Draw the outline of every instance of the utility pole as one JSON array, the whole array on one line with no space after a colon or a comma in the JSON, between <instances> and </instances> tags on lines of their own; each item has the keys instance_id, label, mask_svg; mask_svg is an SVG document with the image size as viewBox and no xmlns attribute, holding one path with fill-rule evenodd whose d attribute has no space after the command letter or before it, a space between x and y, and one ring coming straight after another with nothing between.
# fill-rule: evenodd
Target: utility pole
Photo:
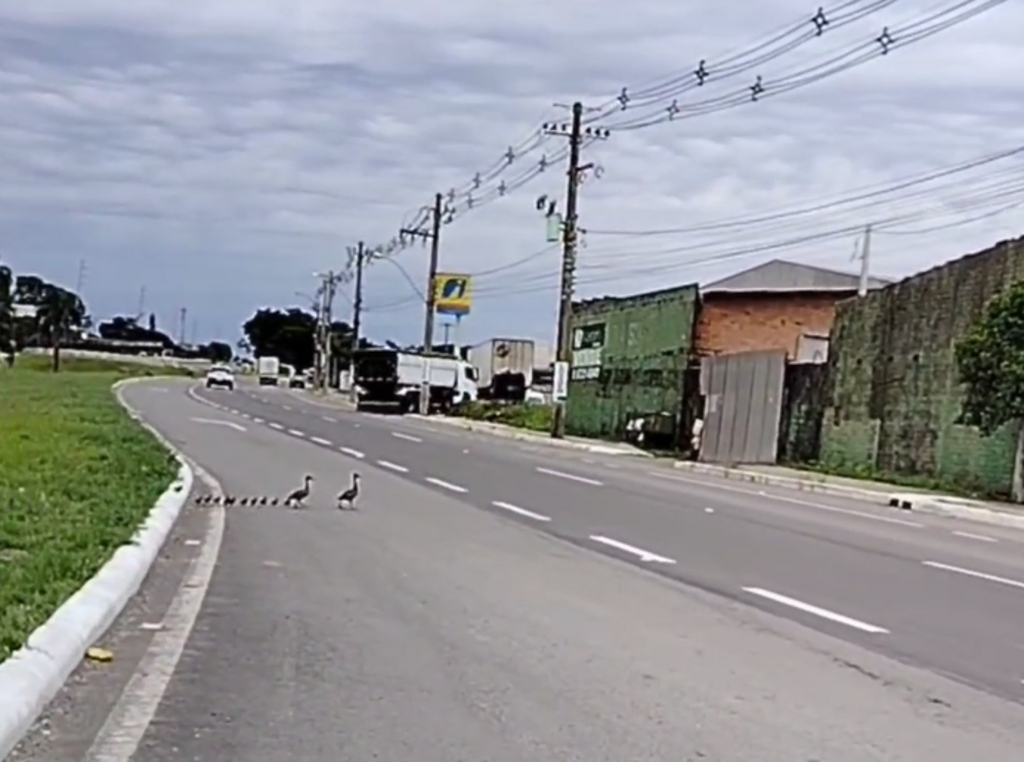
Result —
<instances>
[{"instance_id":1,"label":"utility pole","mask_svg":"<svg viewBox=\"0 0 1024 762\"><path fill-rule=\"evenodd\" d=\"M361 333L361 322L363 303L363 273L366 255L364 242L360 241L355 251L355 289L353 301L352 340L352 358L359 349ZM349 367L349 381L351 398L354 403L358 402L358 396L355 381L354 358Z\"/></svg>"},{"instance_id":2,"label":"utility pole","mask_svg":"<svg viewBox=\"0 0 1024 762\"><path fill-rule=\"evenodd\" d=\"M187 308L181 307L179 314L179 342L183 347L186 342L187 314ZM144 300L140 298L140 305ZM144 287L143 289L143 295L144 293Z\"/></svg>"},{"instance_id":3,"label":"utility pole","mask_svg":"<svg viewBox=\"0 0 1024 762\"><path fill-rule=\"evenodd\" d=\"M332 343L333 305L338 283L343 280L343 276L331 270L318 276L321 280L321 284L318 290L316 343L317 347L317 361L315 371L315 384L318 390L325 393L328 387L331 373L332 353Z\"/></svg>"},{"instance_id":4,"label":"utility pole","mask_svg":"<svg viewBox=\"0 0 1024 762\"><path fill-rule=\"evenodd\" d=\"M431 228L429 232L416 229L401 229L401 234L430 240L430 256L426 292L423 350L428 356L432 351L433 345L436 281L439 259L440 234L443 212L443 195L437 192L431 212ZM424 359L424 372L420 390L419 407L420 414L427 415L429 411L429 359Z\"/></svg>"},{"instance_id":5,"label":"utility pole","mask_svg":"<svg viewBox=\"0 0 1024 762\"><path fill-rule=\"evenodd\" d=\"M579 232L577 208L578 190L583 173L593 168L593 164L580 165L581 144L584 138L607 138L607 130L588 128L585 132L582 125L584 107L581 102L575 102L572 107L572 118L567 132L565 125L548 124L544 126L545 134L567 136L570 142L567 176L566 205L565 219L562 228L562 240L563 246L557 333L557 361L570 365L572 353L572 312ZM550 437L560 439L565 438L566 420L566 400L556 400Z\"/></svg>"},{"instance_id":6,"label":"utility pole","mask_svg":"<svg viewBox=\"0 0 1024 762\"><path fill-rule=\"evenodd\" d=\"M866 227L860 254L861 264L858 296L863 297L867 295L869 289L870 255L872 227L869 223Z\"/></svg>"}]
</instances>

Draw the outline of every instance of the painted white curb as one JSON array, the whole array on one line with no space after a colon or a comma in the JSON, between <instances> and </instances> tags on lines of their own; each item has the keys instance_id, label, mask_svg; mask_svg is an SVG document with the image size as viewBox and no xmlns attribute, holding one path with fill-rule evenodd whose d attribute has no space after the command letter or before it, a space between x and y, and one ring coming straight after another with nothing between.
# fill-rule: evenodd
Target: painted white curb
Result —
<instances>
[{"instance_id":1,"label":"painted white curb","mask_svg":"<svg viewBox=\"0 0 1024 762\"><path fill-rule=\"evenodd\" d=\"M654 457L649 453L638 448L617 447L614 445L583 442L570 439L554 439L537 432L533 432L498 423L456 417L440 416L428 416L412 413L404 417L431 423L439 423L468 431L483 432L517 441L530 442L542 445L574 449L597 454L632 457Z\"/></svg>"},{"instance_id":2,"label":"painted white curb","mask_svg":"<svg viewBox=\"0 0 1024 762\"><path fill-rule=\"evenodd\" d=\"M25 646L0 665L0 759L4 759L28 732L35 721L83 659L85 653L109 628L141 586L185 504L195 477L189 465L179 458L181 465L177 478L158 500L131 542L117 549L109 561L45 622L31 634ZM114 386L120 403L128 407L119 392L121 387L136 380L132 379ZM128 408L133 418L140 421L138 414ZM157 435L160 440L173 451L164 439Z\"/></svg>"}]
</instances>

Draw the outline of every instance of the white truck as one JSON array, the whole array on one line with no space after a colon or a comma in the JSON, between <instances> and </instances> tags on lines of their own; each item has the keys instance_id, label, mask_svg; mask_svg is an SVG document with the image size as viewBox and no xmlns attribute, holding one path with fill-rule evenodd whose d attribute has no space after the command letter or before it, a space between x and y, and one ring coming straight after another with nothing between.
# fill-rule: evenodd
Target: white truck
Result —
<instances>
[{"instance_id":1,"label":"white truck","mask_svg":"<svg viewBox=\"0 0 1024 762\"><path fill-rule=\"evenodd\" d=\"M266 356L257 358L257 377L259 386L277 386L281 365L278 357Z\"/></svg>"},{"instance_id":2,"label":"white truck","mask_svg":"<svg viewBox=\"0 0 1024 762\"><path fill-rule=\"evenodd\" d=\"M477 400L477 370L469 362L449 355L427 354L375 348L356 351L353 356L353 382L357 388L357 409L366 409L378 406L398 407L402 412L414 412L418 409L421 389L425 379L429 386L431 410L444 412L455 405Z\"/></svg>"},{"instance_id":3,"label":"white truck","mask_svg":"<svg viewBox=\"0 0 1024 762\"><path fill-rule=\"evenodd\" d=\"M492 399L504 399L521 400L533 383L533 374L535 366L535 341L528 339L518 339L496 338L470 347L467 360L478 369L479 375L478 385L481 397Z\"/></svg>"}]
</instances>

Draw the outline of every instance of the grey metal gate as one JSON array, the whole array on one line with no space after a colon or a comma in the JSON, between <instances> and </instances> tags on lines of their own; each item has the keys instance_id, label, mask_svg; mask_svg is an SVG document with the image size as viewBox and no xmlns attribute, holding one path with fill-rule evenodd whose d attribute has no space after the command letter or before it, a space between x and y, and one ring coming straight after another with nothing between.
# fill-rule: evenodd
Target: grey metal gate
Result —
<instances>
[{"instance_id":1,"label":"grey metal gate","mask_svg":"<svg viewBox=\"0 0 1024 762\"><path fill-rule=\"evenodd\" d=\"M747 352L701 358L700 391L705 399L704 425L699 460L703 462L731 464L776 464L786 362L786 352L782 350Z\"/></svg>"}]
</instances>

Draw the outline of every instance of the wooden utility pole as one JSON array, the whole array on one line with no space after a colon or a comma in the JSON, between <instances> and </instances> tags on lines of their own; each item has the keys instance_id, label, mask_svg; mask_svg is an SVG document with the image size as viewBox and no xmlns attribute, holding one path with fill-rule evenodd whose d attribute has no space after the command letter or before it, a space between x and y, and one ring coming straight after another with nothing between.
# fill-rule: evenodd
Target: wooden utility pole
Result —
<instances>
[{"instance_id":1,"label":"wooden utility pole","mask_svg":"<svg viewBox=\"0 0 1024 762\"><path fill-rule=\"evenodd\" d=\"M353 303L352 338L352 352L349 368L349 379L350 393L353 403L358 403L358 395L355 380L355 353L359 351L361 334L361 321L363 306L363 272L365 265L366 254L364 242L360 240L355 252L355 289Z\"/></svg>"},{"instance_id":2,"label":"wooden utility pole","mask_svg":"<svg viewBox=\"0 0 1024 762\"><path fill-rule=\"evenodd\" d=\"M562 230L563 247L557 332L557 360L561 363L571 364L572 346L572 312L579 233L577 208L578 190L583 173L593 168L593 164L580 165L581 149L584 139L603 139L608 137L608 131L600 128L583 128L582 121L584 106L580 101L572 104L572 117L569 126L550 123L543 126L546 134L568 137L570 144L567 176L566 209ZM564 438L566 426L566 402L556 399L551 434L552 438Z\"/></svg>"},{"instance_id":3,"label":"wooden utility pole","mask_svg":"<svg viewBox=\"0 0 1024 762\"><path fill-rule=\"evenodd\" d=\"M359 346L363 297L363 273L365 262L365 247L364 242L360 241L355 252L355 289L353 303L353 320L352 324L353 338L353 350L357 350Z\"/></svg>"},{"instance_id":4,"label":"wooden utility pole","mask_svg":"<svg viewBox=\"0 0 1024 762\"><path fill-rule=\"evenodd\" d=\"M435 195L434 204L431 210L431 228L429 232L417 229L401 229L401 234L430 240L430 255L425 297L425 309L423 351L427 356L433 351L433 345L436 286L436 280L439 263L440 232L443 214L443 195L439 193ZM419 411L423 416L429 413L429 358L423 362L425 370L421 385L419 404Z\"/></svg>"},{"instance_id":5,"label":"wooden utility pole","mask_svg":"<svg viewBox=\"0 0 1024 762\"><path fill-rule=\"evenodd\" d=\"M863 297L867 295L869 289L870 267L870 258L872 226L867 224L865 231L860 254L861 266L858 292L858 296Z\"/></svg>"}]
</instances>

